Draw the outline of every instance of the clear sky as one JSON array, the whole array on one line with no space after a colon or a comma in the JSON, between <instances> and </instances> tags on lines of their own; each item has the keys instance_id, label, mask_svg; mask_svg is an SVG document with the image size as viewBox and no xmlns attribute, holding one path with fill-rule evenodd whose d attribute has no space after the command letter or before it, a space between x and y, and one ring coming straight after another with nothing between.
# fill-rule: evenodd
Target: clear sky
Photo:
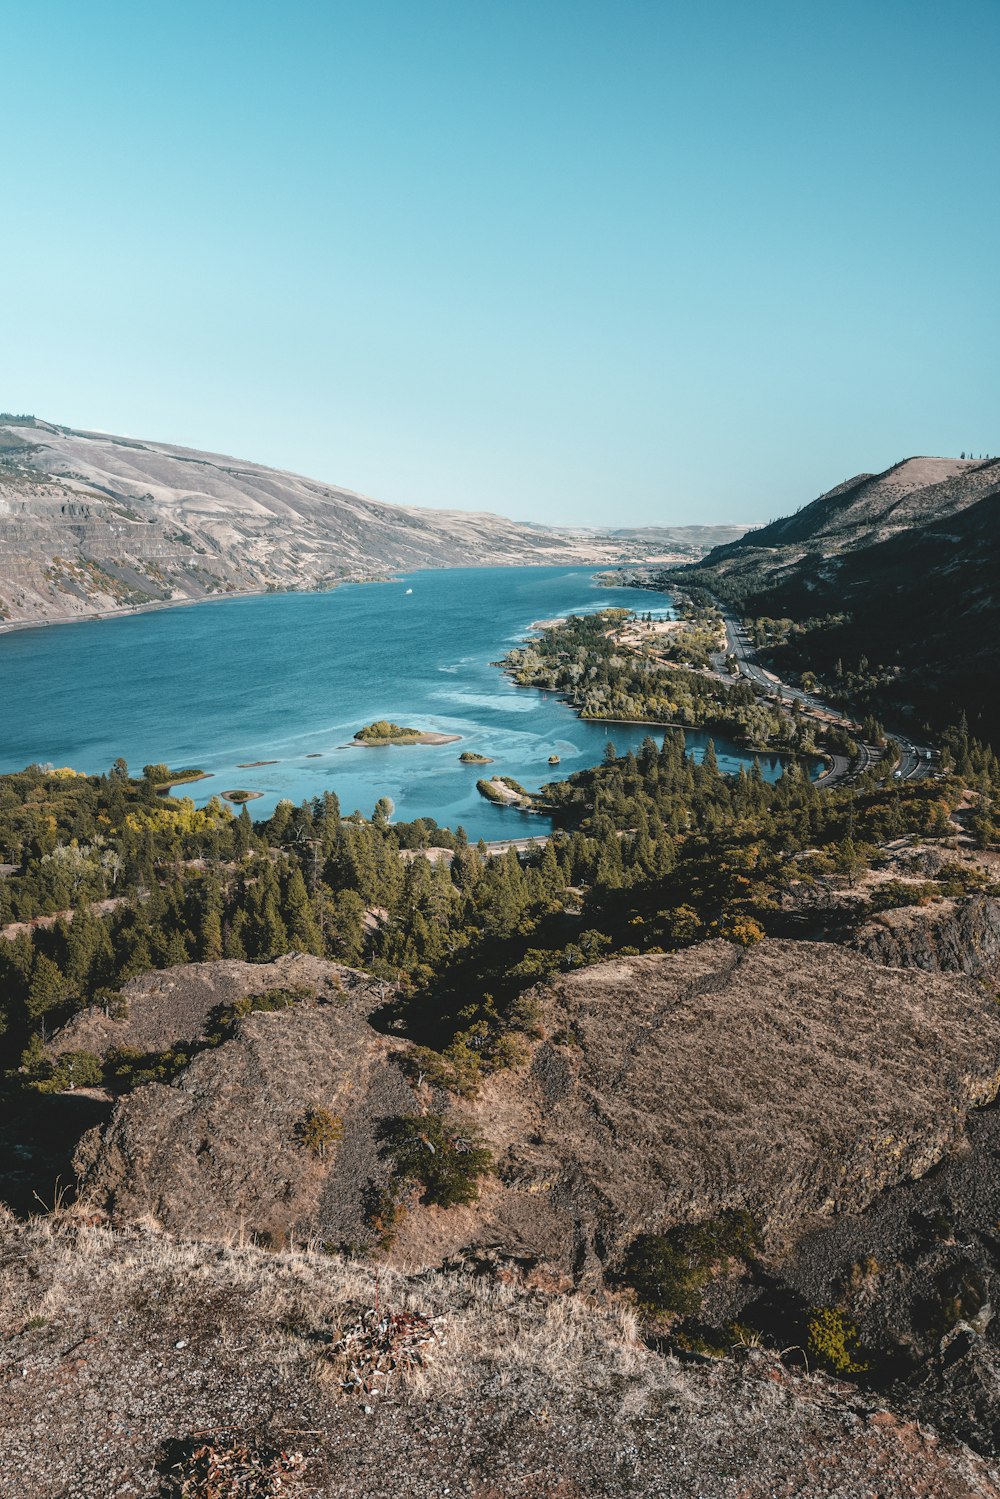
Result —
<instances>
[{"instance_id":1,"label":"clear sky","mask_svg":"<svg viewBox=\"0 0 1000 1499\"><path fill-rule=\"evenodd\" d=\"M190 444L282 466L394 501L498 510L521 518L623 524L768 520L848 476L917 453L1000 452L1000 120L1000 0L476 0L170 0L42 0L3 6L0 404L65 423Z\"/></svg>"}]
</instances>

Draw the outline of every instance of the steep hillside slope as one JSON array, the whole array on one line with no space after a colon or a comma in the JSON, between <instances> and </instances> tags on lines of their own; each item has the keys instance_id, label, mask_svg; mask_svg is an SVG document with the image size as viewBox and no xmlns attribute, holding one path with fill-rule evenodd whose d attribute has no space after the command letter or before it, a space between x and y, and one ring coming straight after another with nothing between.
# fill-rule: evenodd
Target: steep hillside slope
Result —
<instances>
[{"instance_id":1,"label":"steep hillside slope","mask_svg":"<svg viewBox=\"0 0 1000 1499\"><path fill-rule=\"evenodd\" d=\"M490 565L604 563L671 550L679 560L731 535L729 526L689 544L681 531L648 537L550 529L489 514L387 505L335 486L232 458L171 445L74 430L31 418L0 418L0 618L16 622L71 617L146 604L254 591L325 588L340 581L402 568Z\"/></svg>"},{"instance_id":2,"label":"steep hillside slope","mask_svg":"<svg viewBox=\"0 0 1000 1499\"><path fill-rule=\"evenodd\" d=\"M1000 487L1000 459L971 460L913 456L876 475L862 474L846 481L793 514L752 531L716 551L707 566L725 557L738 558L757 551L785 548L831 553L871 545L904 531L952 516Z\"/></svg>"},{"instance_id":3,"label":"steep hillside slope","mask_svg":"<svg viewBox=\"0 0 1000 1499\"><path fill-rule=\"evenodd\" d=\"M913 710L932 727L956 721L965 710L974 733L1000 740L1000 709L994 693L982 690L1000 672L1000 461L911 459L881 475L853 480L796 513L714 552L673 578L705 586L735 602L745 615L810 621L809 631L774 661L777 667L809 667L830 680L838 663L848 673L877 668L879 710Z\"/></svg>"}]
</instances>

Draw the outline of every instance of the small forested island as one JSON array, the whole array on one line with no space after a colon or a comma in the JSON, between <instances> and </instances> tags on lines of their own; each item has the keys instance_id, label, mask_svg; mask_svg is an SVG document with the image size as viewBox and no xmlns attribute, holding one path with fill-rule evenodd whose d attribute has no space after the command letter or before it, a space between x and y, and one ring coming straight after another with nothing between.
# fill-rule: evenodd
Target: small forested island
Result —
<instances>
[{"instance_id":1,"label":"small forested island","mask_svg":"<svg viewBox=\"0 0 1000 1499\"><path fill-rule=\"evenodd\" d=\"M532 795L514 777L497 775L488 780L483 778L477 782L477 789L484 798L498 805L517 807L524 810L532 808Z\"/></svg>"},{"instance_id":2,"label":"small forested island","mask_svg":"<svg viewBox=\"0 0 1000 1499\"><path fill-rule=\"evenodd\" d=\"M486 764L493 763L492 758L473 751L464 751L459 756L459 762L466 764Z\"/></svg>"},{"instance_id":3,"label":"small forested island","mask_svg":"<svg viewBox=\"0 0 1000 1499\"><path fill-rule=\"evenodd\" d=\"M359 744L370 746L422 744L427 745L437 745L458 742L462 736L431 731L424 731L411 727L402 726L387 720L377 720L357 731L354 736L354 741Z\"/></svg>"},{"instance_id":4,"label":"small forested island","mask_svg":"<svg viewBox=\"0 0 1000 1499\"><path fill-rule=\"evenodd\" d=\"M229 802L240 805L252 800L259 799L263 796L262 792L243 789L232 789L221 793L222 797Z\"/></svg>"},{"instance_id":5,"label":"small forested island","mask_svg":"<svg viewBox=\"0 0 1000 1499\"><path fill-rule=\"evenodd\" d=\"M211 777L212 773L195 767L189 767L172 770L164 763L156 763L143 766L143 776L145 781L152 784L159 795L167 795L174 786L190 784Z\"/></svg>"}]
</instances>

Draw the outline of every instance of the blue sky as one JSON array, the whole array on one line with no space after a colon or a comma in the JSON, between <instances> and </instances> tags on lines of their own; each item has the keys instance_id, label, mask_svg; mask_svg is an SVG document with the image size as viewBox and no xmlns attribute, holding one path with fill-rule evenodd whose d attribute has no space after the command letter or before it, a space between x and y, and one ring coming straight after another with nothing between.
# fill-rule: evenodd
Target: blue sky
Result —
<instances>
[{"instance_id":1,"label":"blue sky","mask_svg":"<svg viewBox=\"0 0 1000 1499\"><path fill-rule=\"evenodd\" d=\"M843 0L834 7L802 0L658 0L385 0L269 3L177 0L168 6L59 0L3 8L0 404L66 422L226 451L347 485L389 501L489 509L546 521L629 524L767 520L850 475L922 452L999 451L1000 130L996 113L1000 20L998 0Z\"/></svg>"}]
</instances>

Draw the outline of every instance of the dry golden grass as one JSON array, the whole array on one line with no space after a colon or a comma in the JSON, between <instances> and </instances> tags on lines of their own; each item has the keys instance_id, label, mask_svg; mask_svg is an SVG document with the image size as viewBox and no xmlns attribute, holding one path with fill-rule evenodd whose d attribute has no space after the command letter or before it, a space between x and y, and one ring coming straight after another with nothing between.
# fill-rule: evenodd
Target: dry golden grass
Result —
<instances>
[{"instance_id":1,"label":"dry golden grass","mask_svg":"<svg viewBox=\"0 0 1000 1499\"><path fill-rule=\"evenodd\" d=\"M601 1499L625 1493L638 1499L733 1499L733 1474L753 1475L740 1491L751 1499L787 1492L814 1499L822 1495L878 1492L888 1499L1000 1499L1000 1481L987 1463L819 1377L797 1378L760 1350L695 1366L661 1357L638 1341L634 1319L615 1308L459 1273L406 1274L331 1257L309 1245L271 1254L250 1243L183 1242L145 1223L117 1231L69 1210L23 1224L0 1220L0 1494L18 1499L158 1499L179 1458L231 1473L235 1466L271 1472L273 1454L293 1454L295 1480L304 1496L365 1495L367 1499L437 1499L447 1491L491 1499ZM347 1331L387 1325L404 1333L420 1357L395 1362L388 1380L347 1382L337 1353Z\"/></svg>"},{"instance_id":2,"label":"dry golden grass","mask_svg":"<svg viewBox=\"0 0 1000 1499\"><path fill-rule=\"evenodd\" d=\"M332 1391L330 1348L361 1309L381 1308L429 1319L436 1333L417 1364L398 1376L412 1396L430 1398L462 1385L487 1383L506 1394L619 1387L623 1381L648 1381L666 1367L641 1341L636 1315L628 1308L578 1297L528 1293L516 1285L461 1273L433 1272L417 1276L336 1256L308 1244L274 1254L236 1236L226 1245L178 1240L147 1220L122 1231L88 1221L85 1211L71 1209L18 1225L14 1244L7 1244L0 1273L0 1315L8 1325L57 1322L84 1297L95 1309L140 1308L154 1298L158 1319L190 1320L192 1307L211 1306L213 1333L227 1343L252 1335L257 1358L264 1354L278 1368L292 1369L308 1354L315 1372ZM16 1269L41 1266L44 1273L18 1274Z\"/></svg>"}]
</instances>

